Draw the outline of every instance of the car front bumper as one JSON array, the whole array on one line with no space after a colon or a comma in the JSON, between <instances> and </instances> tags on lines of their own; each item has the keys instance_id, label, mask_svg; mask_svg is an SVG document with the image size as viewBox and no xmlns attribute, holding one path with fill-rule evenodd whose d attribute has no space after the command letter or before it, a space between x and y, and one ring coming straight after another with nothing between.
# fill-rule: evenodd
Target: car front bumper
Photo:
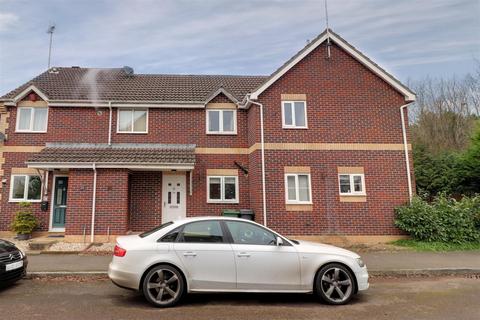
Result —
<instances>
[{"instance_id":1,"label":"car front bumper","mask_svg":"<svg viewBox=\"0 0 480 320\"><path fill-rule=\"evenodd\" d=\"M123 270L117 265L111 262L108 269L108 275L112 282L118 286L124 288L130 289L139 290L139 284L140 280L137 274Z\"/></svg>"},{"instance_id":2,"label":"car front bumper","mask_svg":"<svg viewBox=\"0 0 480 320\"><path fill-rule=\"evenodd\" d=\"M357 279L358 291L363 291L368 289L369 287L369 281L368 283L369 277L366 265L361 269L361 270L355 273L355 275Z\"/></svg>"},{"instance_id":3,"label":"car front bumper","mask_svg":"<svg viewBox=\"0 0 480 320\"><path fill-rule=\"evenodd\" d=\"M20 268L9 271L5 271L5 264L1 265L0 266L0 285L4 284L8 284L16 281L21 279L25 276L27 271L28 261L26 257L25 256L22 260L23 260L23 266Z\"/></svg>"}]
</instances>

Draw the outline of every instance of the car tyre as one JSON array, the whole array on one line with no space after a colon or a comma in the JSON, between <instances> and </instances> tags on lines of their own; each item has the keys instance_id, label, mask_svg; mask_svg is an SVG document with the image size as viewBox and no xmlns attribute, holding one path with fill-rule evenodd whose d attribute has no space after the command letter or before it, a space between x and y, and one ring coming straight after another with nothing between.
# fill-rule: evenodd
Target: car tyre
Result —
<instances>
[{"instance_id":1,"label":"car tyre","mask_svg":"<svg viewBox=\"0 0 480 320\"><path fill-rule=\"evenodd\" d=\"M351 271L342 264L332 263L322 267L317 274L315 280L315 293L325 302L332 305L343 305L348 303L352 298L356 290L355 287L356 285L354 277Z\"/></svg>"},{"instance_id":2,"label":"car tyre","mask_svg":"<svg viewBox=\"0 0 480 320\"><path fill-rule=\"evenodd\" d=\"M161 307L163 308L175 306L182 298L185 292L185 281L180 271L176 268L169 265L157 265L148 271L144 279L142 286L142 290L143 294L147 300L149 302L156 307Z\"/></svg>"}]
</instances>

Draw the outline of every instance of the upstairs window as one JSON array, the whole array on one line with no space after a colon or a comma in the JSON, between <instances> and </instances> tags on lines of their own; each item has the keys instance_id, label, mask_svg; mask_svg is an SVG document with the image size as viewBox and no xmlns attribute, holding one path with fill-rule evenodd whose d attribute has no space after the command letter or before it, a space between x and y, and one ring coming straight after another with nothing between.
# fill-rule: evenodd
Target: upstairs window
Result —
<instances>
[{"instance_id":1,"label":"upstairs window","mask_svg":"<svg viewBox=\"0 0 480 320\"><path fill-rule=\"evenodd\" d=\"M236 110L220 110L215 109L211 110L207 110L207 134L237 134L236 123Z\"/></svg>"},{"instance_id":2,"label":"upstairs window","mask_svg":"<svg viewBox=\"0 0 480 320\"><path fill-rule=\"evenodd\" d=\"M339 174L339 181L340 195L365 195L365 189L364 174Z\"/></svg>"},{"instance_id":3,"label":"upstairs window","mask_svg":"<svg viewBox=\"0 0 480 320\"><path fill-rule=\"evenodd\" d=\"M291 173L285 175L286 197L286 204L311 204L311 183L310 174L289 174Z\"/></svg>"},{"instance_id":4,"label":"upstairs window","mask_svg":"<svg viewBox=\"0 0 480 320\"><path fill-rule=\"evenodd\" d=\"M144 109L118 109L118 126L117 133L148 133L148 110Z\"/></svg>"},{"instance_id":5,"label":"upstairs window","mask_svg":"<svg viewBox=\"0 0 480 320\"><path fill-rule=\"evenodd\" d=\"M35 175L12 175L11 180L10 201L15 202L25 202L23 201L32 202L41 201L41 195L42 185L40 177Z\"/></svg>"},{"instance_id":6,"label":"upstairs window","mask_svg":"<svg viewBox=\"0 0 480 320\"><path fill-rule=\"evenodd\" d=\"M307 123L306 102L304 101L282 101L282 108L283 128L307 128Z\"/></svg>"},{"instance_id":7,"label":"upstairs window","mask_svg":"<svg viewBox=\"0 0 480 320\"><path fill-rule=\"evenodd\" d=\"M47 132L48 112L48 108L26 107L19 107L17 110L17 115L16 132Z\"/></svg>"}]
</instances>

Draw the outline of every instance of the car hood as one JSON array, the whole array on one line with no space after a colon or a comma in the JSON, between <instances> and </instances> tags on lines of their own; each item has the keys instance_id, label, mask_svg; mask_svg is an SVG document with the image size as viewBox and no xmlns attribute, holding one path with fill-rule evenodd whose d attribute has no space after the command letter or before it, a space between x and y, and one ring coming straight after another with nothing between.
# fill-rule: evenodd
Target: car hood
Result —
<instances>
[{"instance_id":1,"label":"car hood","mask_svg":"<svg viewBox=\"0 0 480 320\"><path fill-rule=\"evenodd\" d=\"M308 241L304 241L296 240L299 244L295 246L298 251L302 253L316 253L329 254L340 255L349 257L354 258L359 258L359 255L351 251L341 248L334 246L321 243L312 242Z\"/></svg>"},{"instance_id":2,"label":"car hood","mask_svg":"<svg viewBox=\"0 0 480 320\"><path fill-rule=\"evenodd\" d=\"M18 248L17 248L11 243L7 241L3 240L0 239L0 254L11 252L18 251Z\"/></svg>"}]
</instances>

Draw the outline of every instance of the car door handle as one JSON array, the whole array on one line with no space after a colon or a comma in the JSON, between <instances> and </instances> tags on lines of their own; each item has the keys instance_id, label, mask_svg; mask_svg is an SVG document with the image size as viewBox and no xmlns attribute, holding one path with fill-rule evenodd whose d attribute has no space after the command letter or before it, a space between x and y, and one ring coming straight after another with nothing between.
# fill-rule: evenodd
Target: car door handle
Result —
<instances>
[{"instance_id":1,"label":"car door handle","mask_svg":"<svg viewBox=\"0 0 480 320\"><path fill-rule=\"evenodd\" d=\"M245 252L241 252L236 255L239 257L250 257L250 254Z\"/></svg>"},{"instance_id":2,"label":"car door handle","mask_svg":"<svg viewBox=\"0 0 480 320\"><path fill-rule=\"evenodd\" d=\"M193 252L185 252L182 254L186 257L191 256L191 257L195 257L197 254Z\"/></svg>"}]
</instances>

